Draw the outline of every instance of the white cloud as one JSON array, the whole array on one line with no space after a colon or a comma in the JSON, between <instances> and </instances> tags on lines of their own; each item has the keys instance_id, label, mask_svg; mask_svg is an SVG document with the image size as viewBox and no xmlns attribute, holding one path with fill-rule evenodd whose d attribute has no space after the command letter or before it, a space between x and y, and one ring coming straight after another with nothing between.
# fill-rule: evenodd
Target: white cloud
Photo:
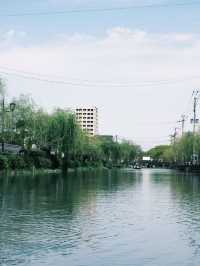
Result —
<instances>
[{"instance_id":1,"label":"white cloud","mask_svg":"<svg viewBox=\"0 0 200 266\"><path fill-rule=\"evenodd\" d=\"M25 37L26 37L27 33L23 31L17 31L13 29L11 29L5 32L0 32L0 48L2 48L7 49L17 45L24 41Z\"/></svg>"},{"instance_id":2,"label":"white cloud","mask_svg":"<svg viewBox=\"0 0 200 266\"><path fill-rule=\"evenodd\" d=\"M191 91L199 85L200 79L186 79L192 77L199 76L200 62L200 36L186 33L153 34L142 31L119 27L110 30L102 37L89 36L77 33L71 36L63 34L54 38L58 41L34 46L8 45L0 54L0 67L2 66L48 75L49 79L63 79L70 82L80 80L81 85L86 79L95 86L83 86L77 87L43 83L11 76L7 76L10 93L14 95L23 92L32 93L35 99L47 107L56 105L67 106L90 104L99 106L101 110L101 129L106 133L114 133L138 139L154 139L169 135L170 126L158 130L154 127L146 128L137 126L137 121L175 121L184 109ZM109 86L110 83L121 83L131 85L121 87ZM11 39L15 37L15 32L10 30L7 34ZM158 81L175 81L167 85ZM5 43L5 39L0 38L0 46ZM184 79L184 82L177 82Z\"/></svg>"}]
</instances>

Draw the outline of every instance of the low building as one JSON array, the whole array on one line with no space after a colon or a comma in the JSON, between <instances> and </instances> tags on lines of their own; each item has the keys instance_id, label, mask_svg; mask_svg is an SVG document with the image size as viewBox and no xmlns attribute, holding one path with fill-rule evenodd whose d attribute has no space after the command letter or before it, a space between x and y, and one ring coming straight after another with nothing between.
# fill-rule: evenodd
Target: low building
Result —
<instances>
[{"instance_id":1,"label":"low building","mask_svg":"<svg viewBox=\"0 0 200 266\"><path fill-rule=\"evenodd\" d=\"M111 135L97 135L97 137L100 141L107 142L113 142L114 141L114 137Z\"/></svg>"},{"instance_id":2,"label":"low building","mask_svg":"<svg viewBox=\"0 0 200 266\"><path fill-rule=\"evenodd\" d=\"M15 154L19 154L23 152L24 150L22 146L11 144L5 143L4 146L4 152L9 153ZM0 143L0 152L2 152L2 143Z\"/></svg>"},{"instance_id":3,"label":"low building","mask_svg":"<svg viewBox=\"0 0 200 266\"><path fill-rule=\"evenodd\" d=\"M144 161L142 162L148 162L152 161L152 158L149 156L143 156L142 160Z\"/></svg>"}]
</instances>

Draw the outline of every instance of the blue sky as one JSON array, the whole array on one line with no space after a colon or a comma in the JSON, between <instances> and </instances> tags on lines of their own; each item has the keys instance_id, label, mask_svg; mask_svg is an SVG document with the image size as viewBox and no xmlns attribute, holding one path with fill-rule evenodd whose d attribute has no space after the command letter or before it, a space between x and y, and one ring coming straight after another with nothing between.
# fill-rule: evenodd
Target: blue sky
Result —
<instances>
[{"instance_id":1,"label":"blue sky","mask_svg":"<svg viewBox=\"0 0 200 266\"><path fill-rule=\"evenodd\" d=\"M180 7L173 6L169 7L133 9L127 11L71 13L61 15L39 16L21 16L11 17L2 15L31 12L58 11L73 9L118 7L125 6L150 4L191 2L192 1L164 0L139 1L121 0L67 0L28 0L15 1L8 0L1 3L0 15L0 75L6 80L9 98L22 94L30 94L38 104L51 111L56 106L63 108L87 105L97 106L100 111L100 133L118 135L133 140L140 144L146 149L158 144L168 144L169 137L185 109L193 89L199 88L200 50L200 5L195 5ZM13 70L24 71L53 80L67 81L69 84L49 83L21 77L13 74ZM78 80L81 86L70 84ZM84 86L85 80L89 82L91 86ZM191 125L187 123L187 129L191 129ZM115 84L123 84L119 86Z\"/></svg>"},{"instance_id":2,"label":"blue sky","mask_svg":"<svg viewBox=\"0 0 200 266\"><path fill-rule=\"evenodd\" d=\"M200 5L190 5L192 6L177 7L147 8L124 11L106 12L102 13L98 12L92 13L88 12L84 13L78 13L58 15L40 16L8 17L0 16L0 31L6 31L12 29L27 32L27 39L32 42L37 42L47 40L57 34L79 32L98 35L103 34L106 29L120 26L123 27L138 28L142 30L154 32L195 32L199 33L200 25L199 11ZM99 1L95 0L91 1L85 0L80 1L60 0L27 1L23 0L19 1L8 0L1 3L1 14L11 14L27 12L49 11L85 8L99 8L137 5L166 3L175 3L192 2L190 1L182 1L178 0L166 1L161 1L157 0L151 1L128 1L130 0L122 1L118 0L114 1L110 0L104 1Z\"/></svg>"}]
</instances>

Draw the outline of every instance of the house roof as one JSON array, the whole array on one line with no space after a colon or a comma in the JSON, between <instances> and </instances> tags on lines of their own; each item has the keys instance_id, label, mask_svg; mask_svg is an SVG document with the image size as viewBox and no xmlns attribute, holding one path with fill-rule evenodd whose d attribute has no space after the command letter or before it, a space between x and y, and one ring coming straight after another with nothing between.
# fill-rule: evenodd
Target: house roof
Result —
<instances>
[{"instance_id":1,"label":"house roof","mask_svg":"<svg viewBox=\"0 0 200 266\"><path fill-rule=\"evenodd\" d=\"M15 153L16 154L22 151L23 149L23 147L18 145L16 145L5 143L4 146L5 152ZM2 150L2 143L0 143L0 153Z\"/></svg>"}]
</instances>

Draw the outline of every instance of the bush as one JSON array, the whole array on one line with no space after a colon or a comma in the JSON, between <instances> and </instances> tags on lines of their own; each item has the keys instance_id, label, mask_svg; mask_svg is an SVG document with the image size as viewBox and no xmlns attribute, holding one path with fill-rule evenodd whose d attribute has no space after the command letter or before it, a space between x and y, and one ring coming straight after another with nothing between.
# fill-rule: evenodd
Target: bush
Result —
<instances>
[{"instance_id":1,"label":"bush","mask_svg":"<svg viewBox=\"0 0 200 266\"><path fill-rule=\"evenodd\" d=\"M26 163L24 159L25 158L19 155L16 155L10 154L7 156L9 168L14 170L17 169L22 169L26 168Z\"/></svg>"},{"instance_id":2,"label":"bush","mask_svg":"<svg viewBox=\"0 0 200 266\"><path fill-rule=\"evenodd\" d=\"M76 168L81 167L81 162L77 160L75 160L74 163L74 167Z\"/></svg>"},{"instance_id":3,"label":"bush","mask_svg":"<svg viewBox=\"0 0 200 266\"><path fill-rule=\"evenodd\" d=\"M37 168L49 169L52 168L52 164L50 159L42 157L37 157L35 158L34 159L34 166Z\"/></svg>"},{"instance_id":4,"label":"bush","mask_svg":"<svg viewBox=\"0 0 200 266\"><path fill-rule=\"evenodd\" d=\"M56 169L60 167L60 162L58 158L56 158L58 157L54 155L50 155L50 157L52 169Z\"/></svg>"},{"instance_id":5,"label":"bush","mask_svg":"<svg viewBox=\"0 0 200 266\"><path fill-rule=\"evenodd\" d=\"M34 161L33 158L27 155L25 155L24 158L25 165L27 169L31 169L34 165Z\"/></svg>"},{"instance_id":6,"label":"bush","mask_svg":"<svg viewBox=\"0 0 200 266\"><path fill-rule=\"evenodd\" d=\"M8 159L6 155L0 155L0 170L7 170L9 168L9 164Z\"/></svg>"},{"instance_id":7,"label":"bush","mask_svg":"<svg viewBox=\"0 0 200 266\"><path fill-rule=\"evenodd\" d=\"M74 160L69 160L68 164L69 168L77 168L81 166L81 163L77 160L72 159Z\"/></svg>"}]
</instances>

